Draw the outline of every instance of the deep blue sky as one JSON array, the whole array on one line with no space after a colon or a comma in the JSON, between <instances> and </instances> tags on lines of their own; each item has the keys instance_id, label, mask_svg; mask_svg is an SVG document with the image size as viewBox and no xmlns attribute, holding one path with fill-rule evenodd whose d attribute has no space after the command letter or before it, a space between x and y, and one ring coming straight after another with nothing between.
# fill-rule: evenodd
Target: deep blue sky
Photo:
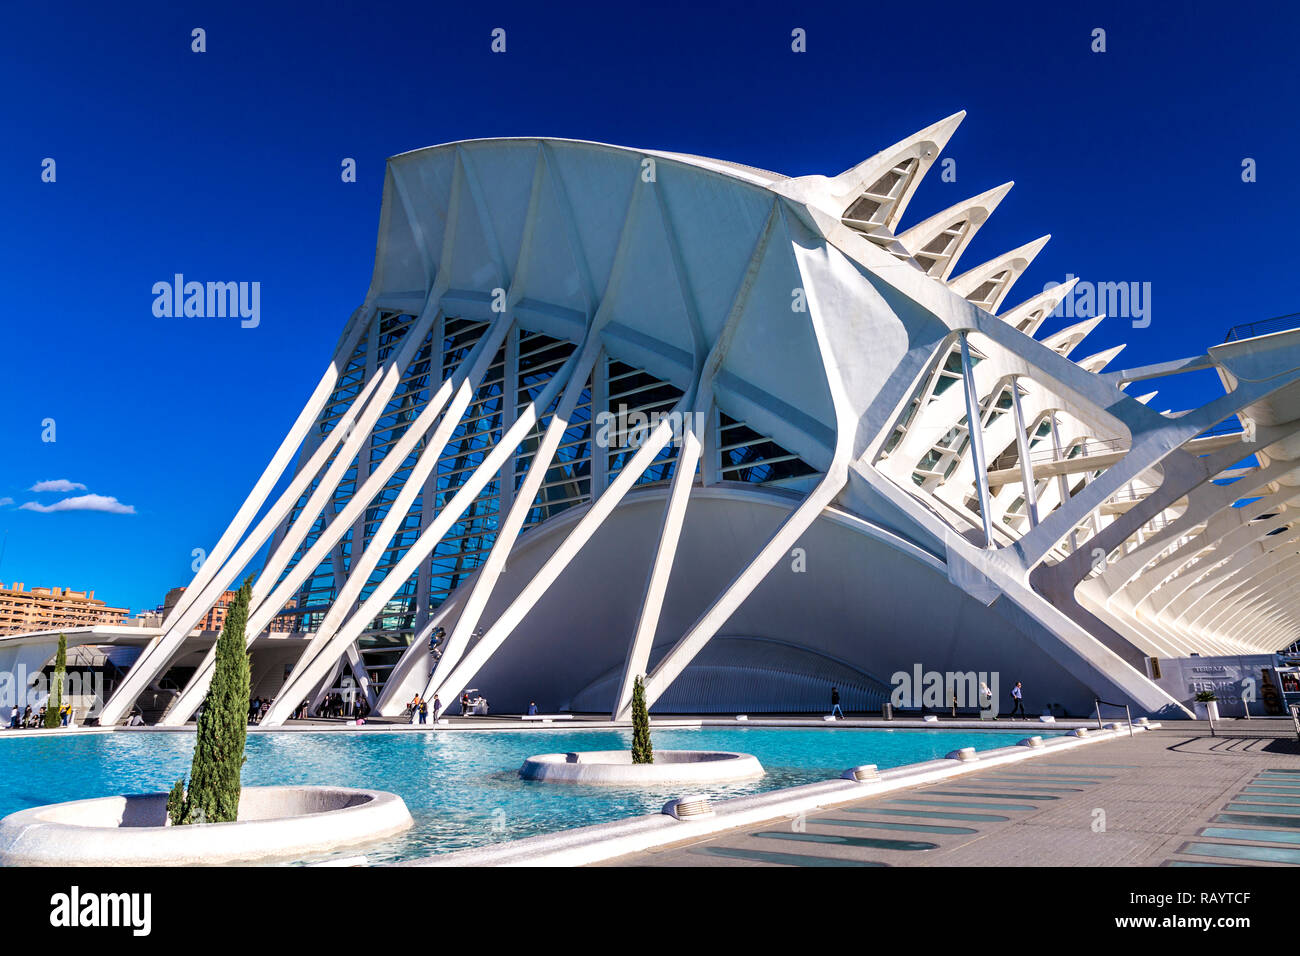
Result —
<instances>
[{"instance_id":1,"label":"deep blue sky","mask_svg":"<svg viewBox=\"0 0 1300 956\"><path fill-rule=\"evenodd\" d=\"M1011 178L1018 183L962 261L965 268L1049 231L1055 237L1007 300L1013 305L1069 272L1095 280L1152 282L1152 325L1138 331L1122 320L1103 322L1078 355L1128 340L1124 366L1186 355L1221 341L1229 326L1297 310L1295 238L1300 192L1295 53L1300 23L1295 4L1173 4L1162 10L1120 2L1067 11L1057 4L735 4L705 13L691 4L312 3L125 4L7 4L0 39L0 284L4 355L0 425L0 507L0 580L95 589L101 598L136 609L157 605L168 587L188 582L191 548L212 546L309 392L370 280L385 157L436 142L497 135L563 136L711 155L792 174L835 173L959 108L969 113L946 152L957 160L957 183L924 182L904 225ZM150 286L179 272L196 279L261 281L262 326L243 331L233 319L154 319ZM133 507L135 514L20 511L27 500L47 505L69 495L30 492L36 481L66 479ZM1156 407L1189 407L1208 380L1168 381ZM358 159L358 183L340 182L342 157ZM508 53L491 54L489 32L507 29ZM807 29L808 53L790 52L792 28ZM207 29L207 53L191 53L191 28ZM1090 52L1092 28L1107 29L1107 53ZM1258 161L1258 183L1241 182L1242 158ZM57 183L40 182L43 158L57 160ZM55 418L57 442L41 442L42 419Z\"/></svg>"}]
</instances>

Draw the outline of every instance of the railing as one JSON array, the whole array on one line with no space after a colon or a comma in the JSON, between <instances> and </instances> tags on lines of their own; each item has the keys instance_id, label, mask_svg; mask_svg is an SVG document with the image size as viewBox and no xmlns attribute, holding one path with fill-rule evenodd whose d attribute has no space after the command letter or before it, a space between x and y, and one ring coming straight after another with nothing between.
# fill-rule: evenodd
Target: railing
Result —
<instances>
[{"instance_id":1,"label":"railing","mask_svg":"<svg viewBox=\"0 0 1300 956\"><path fill-rule=\"evenodd\" d=\"M1048 464L1058 462L1064 462L1096 455L1129 451L1130 438L1119 438L1103 440L1090 438L1079 442L1073 442L1059 457L1052 447L1030 451L1029 460L1031 464ZM992 461L989 472L1009 469L1017 465L1019 459L1017 451L1008 451ZM1077 450L1077 454L1068 454Z\"/></svg>"},{"instance_id":2,"label":"railing","mask_svg":"<svg viewBox=\"0 0 1300 956\"><path fill-rule=\"evenodd\" d=\"M1269 334L1300 328L1300 313L1289 314L1236 326L1230 329L1224 341L1229 342L1253 338Z\"/></svg>"},{"instance_id":3,"label":"railing","mask_svg":"<svg viewBox=\"0 0 1300 956\"><path fill-rule=\"evenodd\" d=\"M1095 698L1095 703L1098 722L1100 730L1104 729L1104 725L1101 712L1102 703L1117 708L1122 707L1125 711L1130 738L1134 736L1134 732L1130 706L1127 704L1121 704L1103 701L1099 698Z\"/></svg>"}]
</instances>

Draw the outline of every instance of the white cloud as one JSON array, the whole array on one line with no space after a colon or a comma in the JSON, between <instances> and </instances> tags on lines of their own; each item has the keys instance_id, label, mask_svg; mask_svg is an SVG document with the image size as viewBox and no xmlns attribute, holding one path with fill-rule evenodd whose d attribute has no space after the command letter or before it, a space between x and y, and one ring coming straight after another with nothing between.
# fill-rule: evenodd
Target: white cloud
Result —
<instances>
[{"instance_id":1,"label":"white cloud","mask_svg":"<svg viewBox=\"0 0 1300 956\"><path fill-rule=\"evenodd\" d=\"M28 490L35 492L60 492L64 493L79 490L88 490L86 485L65 479L56 479L52 480L39 481Z\"/></svg>"},{"instance_id":2,"label":"white cloud","mask_svg":"<svg viewBox=\"0 0 1300 956\"><path fill-rule=\"evenodd\" d=\"M10 497L0 497L0 507L2 507L14 504L14 499Z\"/></svg>"},{"instance_id":3,"label":"white cloud","mask_svg":"<svg viewBox=\"0 0 1300 956\"><path fill-rule=\"evenodd\" d=\"M114 497L94 494L89 494L75 497L65 498L50 505L44 505L37 502L25 502L19 509L45 513L76 511L91 511L118 514L136 514L134 507L120 502Z\"/></svg>"}]
</instances>

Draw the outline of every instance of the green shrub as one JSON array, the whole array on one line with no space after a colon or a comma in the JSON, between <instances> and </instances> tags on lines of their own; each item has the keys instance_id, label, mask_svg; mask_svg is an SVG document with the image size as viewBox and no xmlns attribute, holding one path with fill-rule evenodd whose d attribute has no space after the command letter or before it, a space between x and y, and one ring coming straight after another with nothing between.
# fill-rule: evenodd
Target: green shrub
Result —
<instances>
[{"instance_id":1,"label":"green shrub","mask_svg":"<svg viewBox=\"0 0 1300 956\"><path fill-rule=\"evenodd\" d=\"M183 778L177 780L170 791L167 802L167 816L173 826L182 825L185 821L185 797L184 782Z\"/></svg>"}]
</instances>

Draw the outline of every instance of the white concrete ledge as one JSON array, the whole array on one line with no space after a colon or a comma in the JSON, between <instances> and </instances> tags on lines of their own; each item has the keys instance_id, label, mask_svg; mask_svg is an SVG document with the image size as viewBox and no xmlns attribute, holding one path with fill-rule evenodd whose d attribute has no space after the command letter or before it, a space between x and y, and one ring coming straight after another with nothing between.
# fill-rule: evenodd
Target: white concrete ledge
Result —
<instances>
[{"instance_id":1,"label":"white concrete ledge","mask_svg":"<svg viewBox=\"0 0 1300 956\"><path fill-rule=\"evenodd\" d=\"M19 739L37 737L82 736L112 733L117 729L113 727L79 726L47 728L16 729L6 728L0 731L0 740L9 739Z\"/></svg>"},{"instance_id":2,"label":"white concrete ledge","mask_svg":"<svg viewBox=\"0 0 1300 956\"><path fill-rule=\"evenodd\" d=\"M467 717L462 723L452 723L446 717L424 724L370 722L360 726L353 722L328 724L292 723L276 727L248 726L249 735L275 734L459 733L556 731L567 733L579 730L629 730L631 722L589 718L581 715L541 715L529 721L516 716ZM908 729L943 730L957 729L990 732L1016 732L1037 724L1039 720L959 718L941 718L938 722L902 717L886 721L880 718L848 718L825 721L821 718L760 718L741 715L734 717L651 717L651 727L657 729L686 729L738 727L904 730ZM160 725L62 728L57 734L106 733L143 734L156 733L195 733L195 724L177 726ZM1097 728L1096 718L1056 719L1053 731L1062 731L1078 727ZM31 736L50 735L50 731L0 731L0 741ZM565 720L565 725L556 727L555 720ZM1276 718L1289 721L1289 717Z\"/></svg>"},{"instance_id":3,"label":"white concrete ledge","mask_svg":"<svg viewBox=\"0 0 1300 956\"><path fill-rule=\"evenodd\" d=\"M661 846L706 838L721 832L853 802L868 797L1027 760L1068 749L1091 746L1126 735L1125 731L1097 731L1084 738L1065 736L1044 740L1044 747L1011 746L980 752L976 761L941 758L881 771L878 779L859 782L846 779L830 780L712 803L713 814L680 821L661 812L483 847L442 854L397 865L452 867L479 866L575 866L599 862ZM1146 732L1162 725L1153 722L1145 728L1134 727L1135 732Z\"/></svg>"},{"instance_id":4,"label":"white concrete ledge","mask_svg":"<svg viewBox=\"0 0 1300 956\"><path fill-rule=\"evenodd\" d=\"M603 785L650 786L728 782L757 778L765 773L760 763L753 755L733 752L660 750L655 752L653 764L634 764L629 750L542 754L526 758L519 775L527 780Z\"/></svg>"},{"instance_id":5,"label":"white concrete ledge","mask_svg":"<svg viewBox=\"0 0 1300 956\"><path fill-rule=\"evenodd\" d=\"M205 865L297 859L341 847L380 840L406 830L414 823L401 797L386 792L343 788L294 786L290 787L243 787L238 821L173 827L166 822L166 793L115 796L41 806L13 813L0 820L0 866L76 866Z\"/></svg>"}]
</instances>

